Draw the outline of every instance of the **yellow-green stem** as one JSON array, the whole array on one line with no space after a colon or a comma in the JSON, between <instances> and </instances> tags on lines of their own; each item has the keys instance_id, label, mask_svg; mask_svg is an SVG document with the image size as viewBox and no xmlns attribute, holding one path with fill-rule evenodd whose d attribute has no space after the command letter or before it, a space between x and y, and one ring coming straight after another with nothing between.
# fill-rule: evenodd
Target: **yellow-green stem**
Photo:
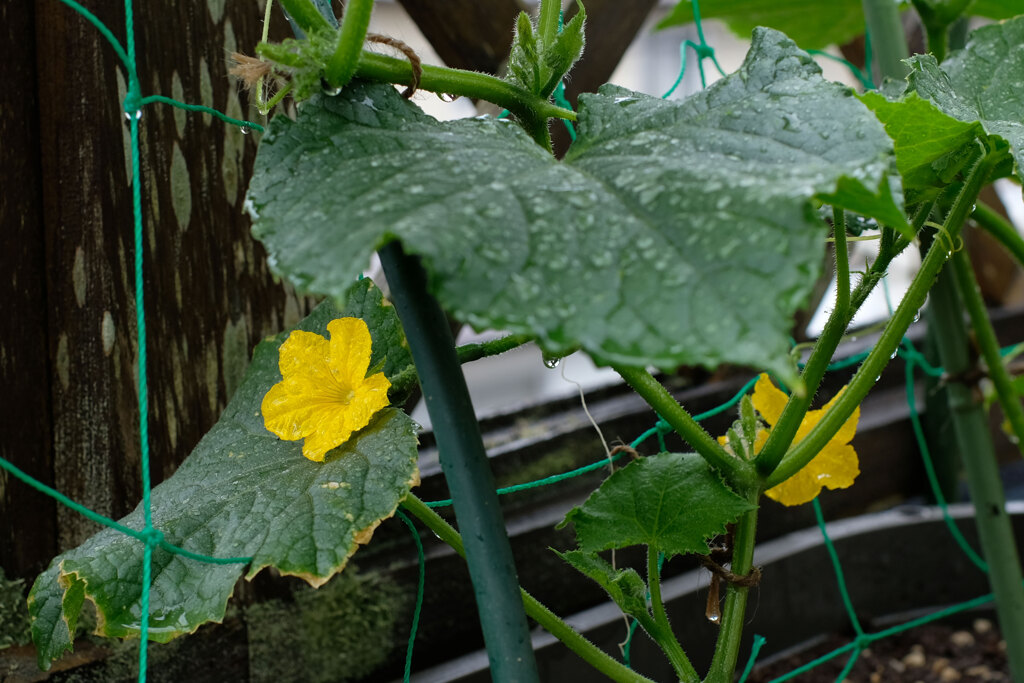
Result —
<instances>
[{"instance_id":1,"label":"yellow-green stem","mask_svg":"<svg viewBox=\"0 0 1024 683\"><path fill-rule=\"evenodd\" d=\"M366 36L375 0L348 0L338 34L338 41L333 54L326 64L324 76L330 85L335 88L344 87L356 73Z\"/></svg>"},{"instance_id":2,"label":"yellow-green stem","mask_svg":"<svg viewBox=\"0 0 1024 683\"><path fill-rule=\"evenodd\" d=\"M926 255L919 271L872 351L862 364L844 392L806 437L789 451L768 478L766 484L769 488L791 477L813 459L838 431L865 397L899 346L906 331L916 316L937 276L949 255L942 247L944 240L937 240ZM989 153L972 169L944 223L943 230L952 242L956 240L977 196L999 158L997 154Z\"/></svg>"},{"instance_id":3,"label":"yellow-green stem","mask_svg":"<svg viewBox=\"0 0 1024 683\"><path fill-rule=\"evenodd\" d=\"M674 634L667 617L661 594L661 585L658 552L648 545L647 550L647 563L648 587L653 617L653 627L644 627L655 640L666 654L679 680L688 683L698 683L700 678Z\"/></svg>"},{"instance_id":4,"label":"yellow-green stem","mask_svg":"<svg viewBox=\"0 0 1024 683\"><path fill-rule=\"evenodd\" d=\"M726 590L725 606L722 613L721 628L706 683L731 683L733 680L745 622L745 611L750 587L729 584ZM755 544L758 508L755 508L742 516L736 524L733 536L733 552L731 570L736 575L747 576L753 568L753 554Z\"/></svg>"},{"instance_id":5,"label":"yellow-green stem","mask_svg":"<svg viewBox=\"0 0 1024 683\"><path fill-rule=\"evenodd\" d=\"M1024 410L1019 396L1001 357L999 343L986 309L967 251L961 250L953 255L953 270L964 305L968 312L975 335L976 341L988 368L989 376L995 386L1001 407L1012 428L1019 449L1024 448Z\"/></svg>"},{"instance_id":6,"label":"yellow-green stem","mask_svg":"<svg viewBox=\"0 0 1024 683\"><path fill-rule=\"evenodd\" d=\"M732 486L740 491L748 491L756 488L758 484L756 474L750 464L731 455L695 421L692 417L668 392L661 383L643 368L612 365L613 369L685 440L713 467L718 470Z\"/></svg>"}]
</instances>

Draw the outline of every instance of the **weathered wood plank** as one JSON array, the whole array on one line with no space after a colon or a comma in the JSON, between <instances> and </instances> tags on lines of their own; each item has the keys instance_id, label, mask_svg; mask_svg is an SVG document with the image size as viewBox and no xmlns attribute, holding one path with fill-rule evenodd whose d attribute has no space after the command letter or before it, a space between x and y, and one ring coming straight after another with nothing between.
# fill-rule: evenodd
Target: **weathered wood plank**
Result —
<instances>
[{"instance_id":1,"label":"weathered wood plank","mask_svg":"<svg viewBox=\"0 0 1024 683\"><path fill-rule=\"evenodd\" d=\"M116 517L127 513L140 499L132 212L129 182L128 132L121 107L126 82L113 52L90 25L56 0L37 0L36 15L47 19L37 27L45 248L56 487L97 511ZM255 140L221 121L159 105L149 105L141 118L141 156L146 248L144 258L147 315L151 466L155 484L171 473L215 420L243 373L252 347L260 338L299 318L308 305L270 277L261 248L251 239L242 201L255 154ZM209 2L138 6L135 22L142 94L159 94L211 106L237 117L249 113L245 95L227 77L226 55L239 48L251 50L260 35L261 14L255 5ZM74 546L95 530L95 526L68 510L58 511L59 547ZM123 9L115 2L93 8L123 41Z\"/></svg>"},{"instance_id":2,"label":"weathered wood plank","mask_svg":"<svg viewBox=\"0 0 1024 683\"><path fill-rule=\"evenodd\" d=\"M0 318L0 446L0 456L45 483L53 483L47 356L47 325L43 234L42 230L35 63L34 8L30 3L4 3L0 8L0 41L5 83L0 92L0 222L4 236L4 248L0 250L0 297L3 313ZM55 552L56 505L53 501L0 471L0 565L8 575L23 576L42 570Z\"/></svg>"}]
</instances>

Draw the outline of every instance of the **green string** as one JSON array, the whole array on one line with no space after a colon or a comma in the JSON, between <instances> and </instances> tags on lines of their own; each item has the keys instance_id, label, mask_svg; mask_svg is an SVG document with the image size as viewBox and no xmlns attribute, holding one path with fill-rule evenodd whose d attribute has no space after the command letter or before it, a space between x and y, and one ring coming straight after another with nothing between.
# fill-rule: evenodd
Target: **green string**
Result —
<instances>
[{"instance_id":1,"label":"green string","mask_svg":"<svg viewBox=\"0 0 1024 683\"><path fill-rule=\"evenodd\" d=\"M227 123L241 128L246 133L246 129L254 130L261 133L264 132L264 127L257 123L228 116L215 109L206 106L184 103L171 98L159 95L150 95L141 99L140 103L144 105L154 103L161 103L192 112L206 113L218 119Z\"/></svg>"},{"instance_id":2,"label":"green string","mask_svg":"<svg viewBox=\"0 0 1024 683\"><path fill-rule=\"evenodd\" d=\"M409 683L411 675L414 646L425 593L425 554L421 538L412 520L399 509L396 509L396 514L409 530L416 546L418 559L418 585L410 635L407 647L403 683Z\"/></svg>"},{"instance_id":3,"label":"green string","mask_svg":"<svg viewBox=\"0 0 1024 683\"><path fill-rule=\"evenodd\" d=\"M844 573L836 551L827 531L819 499L815 497L812 502L817 524L821 532L825 546L832 564L843 604L852 625L858 637L862 638L865 634L853 607L852 601L849 595Z\"/></svg>"},{"instance_id":4,"label":"green string","mask_svg":"<svg viewBox=\"0 0 1024 683\"><path fill-rule=\"evenodd\" d=\"M691 0L694 21L698 37L698 43L688 39L680 44L680 54L681 66L677 79L666 93L661 97L666 100L679 86L682 82L686 73L687 47L692 48L696 54L698 67L702 88L706 88L706 77L702 62L706 59L710 59L721 76L725 77L725 73L715 55L715 50L706 41L703 30L699 4L699 0Z\"/></svg>"},{"instance_id":5,"label":"green string","mask_svg":"<svg viewBox=\"0 0 1024 683\"><path fill-rule=\"evenodd\" d=\"M738 683L745 683L751 672L762 647L766 642L766 639L762 636L755 634L754 637L750 655Z\"/></svg>"}]
</instances>

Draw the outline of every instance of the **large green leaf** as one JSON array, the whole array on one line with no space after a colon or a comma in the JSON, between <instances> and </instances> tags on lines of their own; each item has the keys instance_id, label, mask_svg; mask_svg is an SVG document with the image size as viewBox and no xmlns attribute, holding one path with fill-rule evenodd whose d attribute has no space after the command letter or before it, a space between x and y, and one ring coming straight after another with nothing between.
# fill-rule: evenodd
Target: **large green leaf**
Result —
<instances>
[{"instance_id":1,"label":"large green leaf","mask_svg":"<svg viewBox=\"0 0 1024 683\"><path fill-rule=\"evenodd\" d=\"M580 549L586 553L638 545L647 545L668 555L694 553L706 554L710 552L707 540L726 531L726 526L754 506L730 490L700 456L695 454L662 453L658 455L639 459L613 474L580 506L570 511L560 526L573 523Z\"/></svg>"},{"instance_id":2,"label":"large green leaf","mask_svg":"<svg viewBox=\"0 0 1024 683\"><path fill-rule=\"evenodd\" d=\"M223 416L173 475L151 491L153 523L168 542L195 553L217 557L252 557L251 563L207 564L158 548L154 550L149 634L159 642L193 631L204 622L221 620L235 583L243 573L249 579L268 565L318 586L340 571L360 543L366 543L380 521L392 515L398 504L418 480L416 425L403 413L391 407L379 412L367 427L329 454L323 464L303 458L301 442L282 441L264 429L259 403L269 388L279 380L278 349L288 334L284 333L257 346L250 368ZM42 667L70 648L78 613L86 600L94 604L98 615L97 634L127 638L139 634L144 544L122 533L107 528L79 547L57 557L36 581L29 598L33 632ZM368 322L374 342L372 363L396 371L406 366L408 357L393 308L383 303L380 292L366 279L357 285L342 312L325 303L297 327L324 335L327 322L341 316L361 317ZM144 527L141 505L120 523L135 530Z\"/></svg>"},{"instance_id":3,"label":"large green leaf","mask_svg":"<svg viewBox=\"0 0 1024 683\"><path fill-rule=\"evenodd\" d=\"M548 353L561 354L579 345L604 361L665 367L732 362L763 367L792 378L787 341L792 312L803 303L817 277L826 227L814 216L813 197L904 227L898 188L887 185L892 145L878 121L844 87L825 81L813 61L781 33L761 29L741 70L680 104L607 86L598 94L581 97L577 139L563 163L555 160L514 125L494 120L435 121L384 85L356 84L337 97L317 97L301 106L297 121L277 116L261 143L249 196L255 235L265 242L275 268L303 288L339 296L375 249L396 238L424 260L435 296L459 318L479 327L494 327L535 335Z\"/></svg>"},{"instance_id":4,"label":"large green leaf","mask_svg":"<svg viewBox=\"0 0 1024 683\"><path fill-rule=\"evenodd\" d=\"M821 49L832 44L843 44L864 32L865 24L861 0L830 0L826 2L809 2L805 0L700 0L700 16L704 19L722 19L738 36L746 38L756 26L765 26L777 29L785 33L804 49ZM695 20L691 0L681 0L665 18L658 24L659 28L691 23Z\"/></svg>"},{"instance_id":5,"label":"large green leaf","mask_svg":"<svg viewBox=\"0 0 1024 683\"><path fill-rule=\"evenodd\" d=\"M1009 144L1019 176L1024 165L1024 61L1024 15L1018 18L982 27L972 33L965 47L949 56L940 67L931 55L918 55L911 59L913 70L908 77L910 87L922 97L931 101L942 112L959 121L980 124L986 134L1001 138Z\"/></svg>"}]
</instances>

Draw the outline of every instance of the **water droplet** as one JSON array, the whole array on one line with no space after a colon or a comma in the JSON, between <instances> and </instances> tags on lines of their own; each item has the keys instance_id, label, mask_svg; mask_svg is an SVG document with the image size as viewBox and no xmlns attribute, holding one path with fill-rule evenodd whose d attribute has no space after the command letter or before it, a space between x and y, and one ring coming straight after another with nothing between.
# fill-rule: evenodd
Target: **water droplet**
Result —
<instances>
[{"instance_id":1,"label":"water droplet","mask_svg":"<svg viewBox=\"0 0 1024 683\"><path fill-rule=\"evenodd\" d=\"M341 93L342 89L341 87L334 87L328 82L324 79L321 79L321 87L322 91L325 95L332 96L336 96Z\"/></svg>"},{"instance_id":2,"label":"water droplet","mask_svg":"<svg viewBox=\"0 0 1024 683\"><path fill-rule=\"evenodd\" d=\"M251 128L248 124L247 124L240 127L240 130L243 135L248 135L250 134L252 129Z\"/></svg>"},{"instance_id":3,"label":"water droplet","mask_svg":"<svg viewBox=\"0 0 1024 683\"><path fill-rule=\"evenodd\" d=\"M719 619L721 618L719 614L712 614L707 617L709 621L713 623L717 623L721 620Z\"/></svg>"},{"instance_id":4,"label":"water droplet","mask_svg":"<svg viewBox=\"0 0 1024 683\"><path fill-rule=\"evenodd\" d=\"M544 365L549 369L554 369L558 367L561 361L560 357L544 354L543 359Z\"/></svg>"},{"instance_id":5,"label":"water droplet","mask_svg":"<svg viewBox=\"0 0 1024 683\"><path fill-rule=\"evenodd\" d=\"M437 97L444 102L449 103L455 102L460 96L455 94L447 93L437 93Z\"/></svg>"},{"instance_id":6,"label":"water droplet","mask_svg":"<svg viewBox=\"0 0 1024 683\"><path fill-rule=\"evenodd\" d=\"M142 110L137 110L133 113L129 112L125 112L126 121L131 122L133 118L137 121L141 119L142 114Z\"/></svg>"}]
</instances>

